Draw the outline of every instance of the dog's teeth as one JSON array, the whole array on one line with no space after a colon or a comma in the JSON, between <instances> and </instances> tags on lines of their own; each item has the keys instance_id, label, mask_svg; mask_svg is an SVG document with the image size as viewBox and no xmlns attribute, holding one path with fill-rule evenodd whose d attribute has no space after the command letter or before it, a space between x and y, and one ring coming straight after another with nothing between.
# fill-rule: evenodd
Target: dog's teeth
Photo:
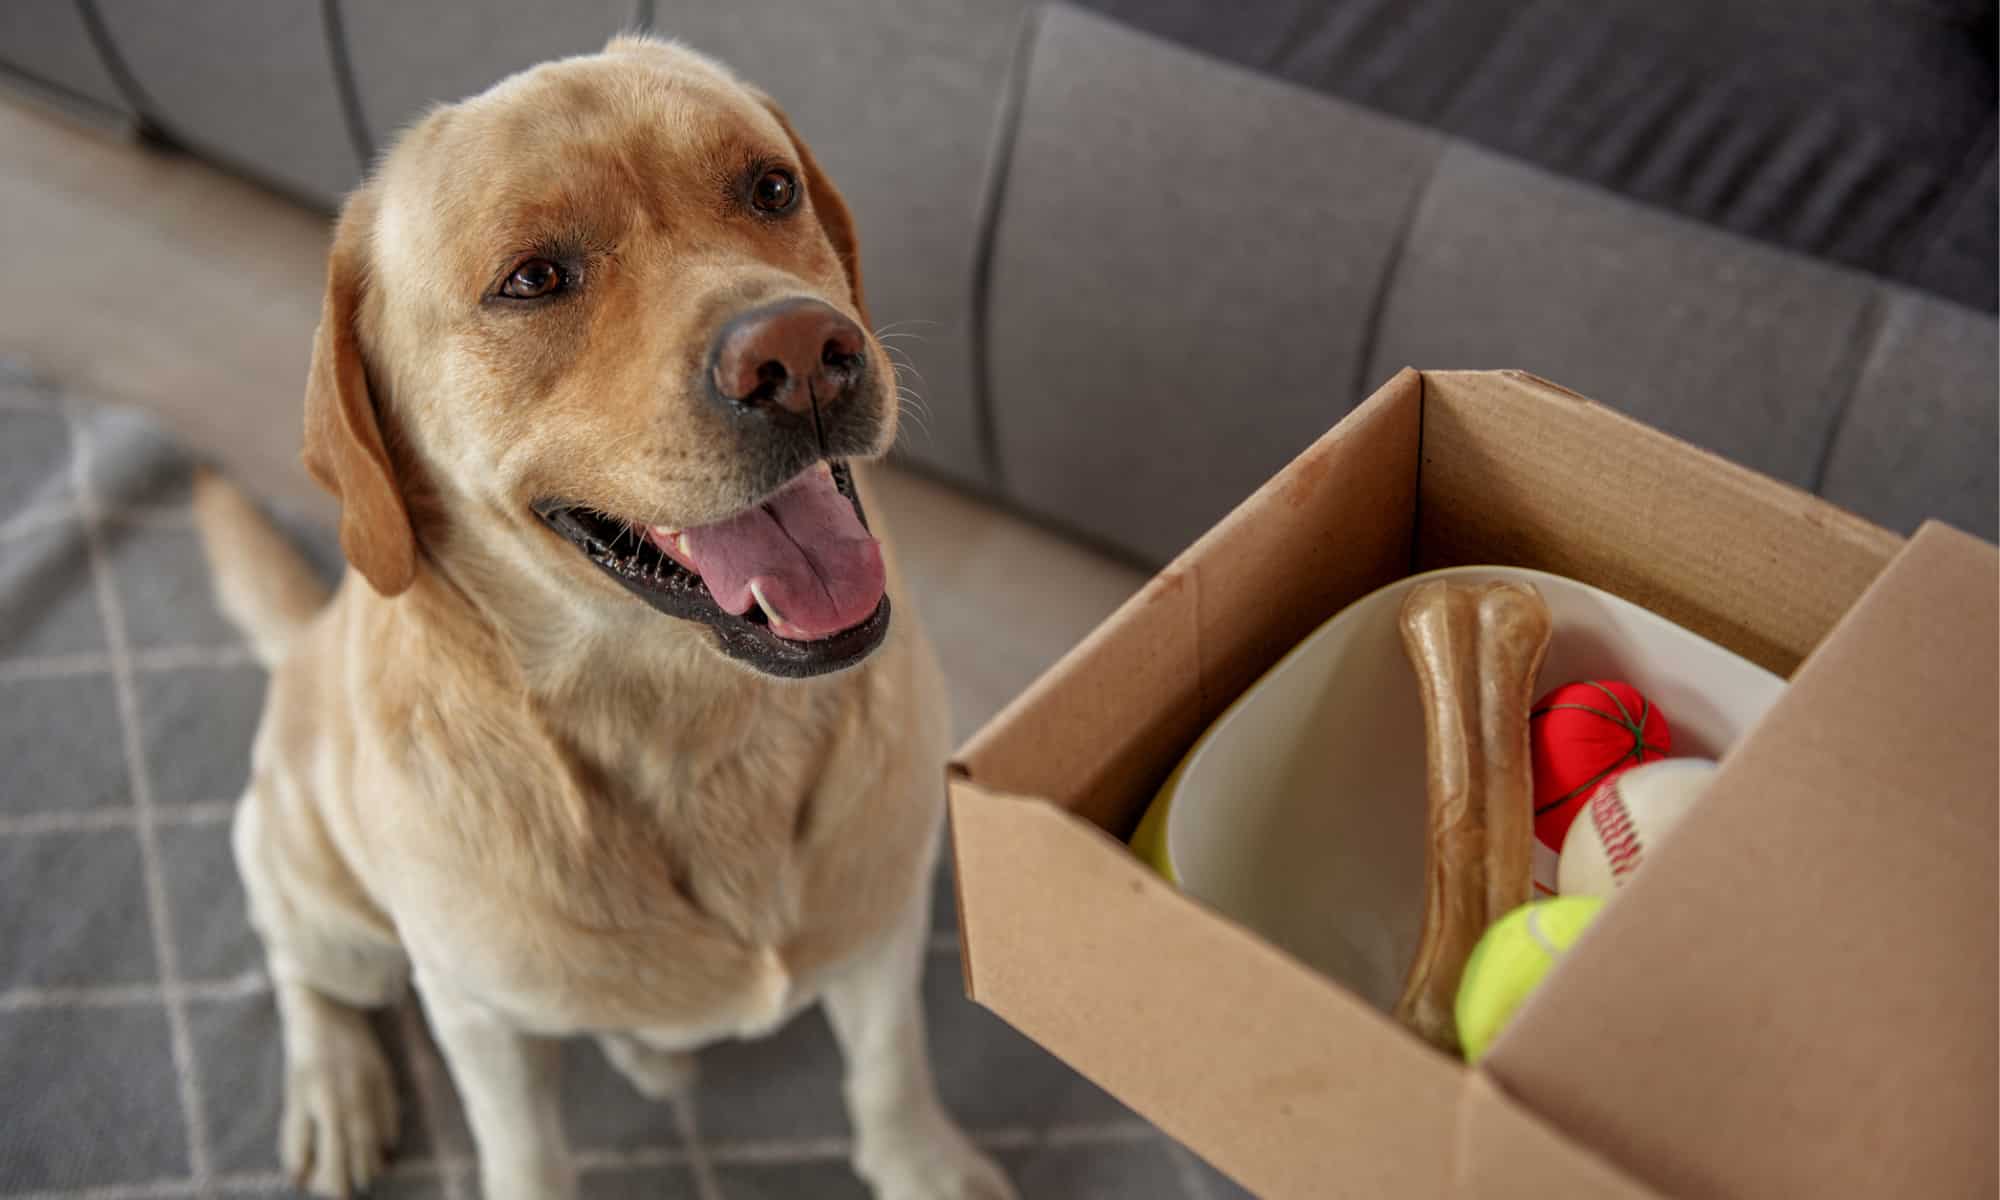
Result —
<instances>
[{"instance_id":1,"label":"dog's teeth","mask_svg":"<svg viewBox=\"0 0 2000 1200\"><path fill-rule=\"evenodd\" d=\"M752 581L750 588L758 606L764 613L774 631L778 630L786 623L784 618L764 593L760 581Z\"/></svg>"},{"instance_id":2,"label":"dog's teeth","mask_svg":"<svg viewBox=\"0 0 2000 1200\"><path fill-rule=\"evenodd\" d=\"M664 526L651 526L651 531L656 540L672 547L685 561L693 562L688 536L680 530Z\"/></svg>"}]
</instances>

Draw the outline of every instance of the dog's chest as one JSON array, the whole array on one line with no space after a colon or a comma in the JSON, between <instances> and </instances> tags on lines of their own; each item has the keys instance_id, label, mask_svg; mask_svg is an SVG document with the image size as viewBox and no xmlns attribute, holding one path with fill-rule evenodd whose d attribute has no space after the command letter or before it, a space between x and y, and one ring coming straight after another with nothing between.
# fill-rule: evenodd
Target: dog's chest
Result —
<instances>
[{"instance_id":1,"label":"dog's chest","mask_svg":"<svg viewBox=\"0 0 2000 1200\"><path fill-rule=\"evenodd\" d=\"M812 997L815 977L879 933L910 893L932 820L911 808L918 791L891 780L888 730L797 721L750 736L713 738L693 746L673 736L627 737L608 747L560 741L525 772L517 755L512 777L457 778L459 795L480 791L493 799L450 820L457 848L421 895L440 937L430 947L453 959L450 969L530 1026L548 1029L623 1028L752 1033L775 1024ZM469 928L461 915L470 909L495 914Z\"/></svg>"},{"instance_id":2,"label":"dog's chest","mask_svg":"<svg viewBox=\"0 0 2000 1200\"><path fill-rule=\"evenodd\" d=\"M689 906L747 945L782 946L803 932L806 892L813 887L816 843L808 837L816 807L839 804L843 798L818 796L814 777L823 773L828 748L800 746L773 755L752 744L723 753L694 753L669 747L634 754L619 773L603 777L599 800L617 824L616 838L649 851L631 863L633 894L653 892L663 879L673 892L670 902Z\"/></svg>"}]
</instances>

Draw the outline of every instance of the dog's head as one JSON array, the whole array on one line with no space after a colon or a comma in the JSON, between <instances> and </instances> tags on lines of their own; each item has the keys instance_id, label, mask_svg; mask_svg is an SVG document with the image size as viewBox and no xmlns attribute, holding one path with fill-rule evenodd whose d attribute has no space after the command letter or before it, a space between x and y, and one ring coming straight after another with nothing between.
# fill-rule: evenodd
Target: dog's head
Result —
<instances>
[{"instance_id":1,"label":"dog's head","mask_svg":"<svg viewBox=\"0 0 2000 1200\"><path fill-rule=\"evenodd\" d=\"M407 133L341 215L307 393L305 463L341 503L341 541L351 564L385 597L407 589L420 569L517 577L523 589L558 588L609 627L637 620L695 622L712 646L771 675L812 675L856 663L881 643L889 620L880 547L868 533L846 462L883 453L894 438L897 411L894 372L865 315L853 222L839 194L774 103L701 56L659 41L621 37L601 54L543 65L427 117Z\"/></svg>"}]
</instances>

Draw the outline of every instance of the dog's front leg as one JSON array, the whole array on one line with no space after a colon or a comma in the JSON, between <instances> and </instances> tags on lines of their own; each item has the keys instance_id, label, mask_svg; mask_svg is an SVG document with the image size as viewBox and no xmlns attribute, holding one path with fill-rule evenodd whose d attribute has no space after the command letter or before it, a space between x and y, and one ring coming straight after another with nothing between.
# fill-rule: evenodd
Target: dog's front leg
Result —
<instances>
[{"instance_id":1,"label":"dog's front leg","mask_svg":"<svg viewBox=\"0 0 2000 1200\"><path fill-rule=\"evenodd\" d=\"M577 1194L560 1120L556 1043L521 1032L488 1007L433 985L418 971L417 980L433 1030L461 1098L476 1146L485 1200L570 1200Z\"/></svg>"},{"instance_id":2,"label":"dog's front leg","mask_svg":"<svg viewBox=\"0 0 2000 1200\"><path fill-rule=\"evenodd\" d=\"M930 1070L920 989L925 937L929 923L929 887L920 887L915 901L893 934L833 979L824 989L822 1001L846 1062L845 1097L855 1135L854 1166L881 1200L1012 1200L1016 1193L997 1166L974 1146L940 1104Z\"/></svg>"}]
</instances>

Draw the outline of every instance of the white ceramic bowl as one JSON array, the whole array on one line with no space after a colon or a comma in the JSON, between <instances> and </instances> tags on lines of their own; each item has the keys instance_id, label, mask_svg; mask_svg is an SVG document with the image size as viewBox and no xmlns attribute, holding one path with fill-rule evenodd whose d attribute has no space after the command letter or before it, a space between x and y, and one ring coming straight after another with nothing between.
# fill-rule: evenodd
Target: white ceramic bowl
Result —
<instances>
[{"instance_id":1,"label":"white ceramic bowl","mask_svg":"<svg viewBox=\"0 0 2000 1200\"><path fill-rule=\"evenodd\" d=\"M1423 897L1426 808L1425 732L1417 683L1402 646L1397 620L1405 594L1420 581L1517 581L1535 585L1551 609L1554 633L1534 694L1576 679L1622 679L1634 685L1668 715L1675 754L1717 758L1773 704L1785 685L1777 676L1630 602L1563 577L1513 567L1449 568L1400 580L1354 603L1327 621L1246 691L1200 739L1156 800L1165 834L1155 840L1157 863L1188 892L1387 1010L1393 1005L1418 936Z\"/></svg>"}]
</instances>

